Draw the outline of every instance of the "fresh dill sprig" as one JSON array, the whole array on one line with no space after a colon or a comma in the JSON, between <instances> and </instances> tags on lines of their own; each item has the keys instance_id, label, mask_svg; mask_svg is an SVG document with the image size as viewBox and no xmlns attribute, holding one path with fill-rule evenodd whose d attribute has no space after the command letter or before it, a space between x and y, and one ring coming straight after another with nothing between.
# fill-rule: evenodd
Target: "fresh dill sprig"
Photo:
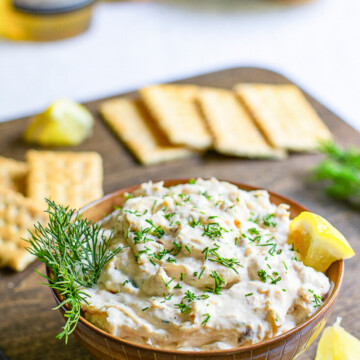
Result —
<instances>
[{"instance_id":1,"label":"fresh dill sprig","mask_svg":"<svg viewBox=\"0 0 360 360\"><path fill-rule=\"evenodd\" d=\"M316 181L320 181L324 183L326 192L331 196L335 198L347 201L360 207L360 148L354 146L344 149L332 142L323 142L320 146L320 151L326 156L312 171L312 178Z\"/></svg>"},{"instance_id":2,"label":"fresh dill sprig","mask_svg":"<svg viewBox=\"0 0 360 360\"><path fill-rule=\"evenodd\" d=\"M63 298L63 302L56 307L55 310L64 305L69 306L64 314L66 322L61 333L56 336L60 339L65 338L66 344L70 334L74 331L81 313L81 303L86 301L88 294L81 288L91 287L96 283L105 264L123 248L119 248L113 251L108 250L113 236L106 238L101 225L82 218L76 210L56 204L47 198L49 221L46 227L38 223L34 227L34 231L30 232L30 238L26 240L29 244L28 251L34 255L52 271L52 279L37 271L42 276L49 281L45 284L59 293Z\"/></svg>"}]
</instances>

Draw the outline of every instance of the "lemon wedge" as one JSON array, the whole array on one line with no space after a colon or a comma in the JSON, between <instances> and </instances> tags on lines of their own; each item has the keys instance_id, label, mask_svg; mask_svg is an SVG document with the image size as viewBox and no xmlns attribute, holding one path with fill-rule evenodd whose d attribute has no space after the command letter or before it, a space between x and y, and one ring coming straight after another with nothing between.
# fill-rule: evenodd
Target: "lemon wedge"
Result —
<instances>
[{"instance_id":1,"label":"lemon wedge","mask_svg":"<svg viewBox=\"0 0 360 360\"><path fill-rule=\"evenodd\" d=\"M94 121L92 114L83 106L73 101L66 99L59 99L51 104L44 112L36 116L25 131L23 136L24 140L31 143L35 143L46 146L57 146L78 145L91 133Z\"/></svg>"},{"instance_id":2,"label":"lemon wedge","mask_svg":"<svg viewBox=\"0 0 360 360\"><path fill-rule=\"evenodd\" d=\"M342 234L324 218L316 214L309 212L303 212L291 221L289 230L288 243L293 244L295 248L300 254L305 265L310 266L319 271L325 272L334 260L349 258L356 255L348 242Z\"/></svg>"},{"instance_id":3,"label":"lemon wedge","mask_svg":"<svg viewBox=\"0 0 360 360\"><path fill-rule=\"evenodd\" d=\"M318 346L315 360L360 360L360 340L355 337L343 329L340 325L341 318L337 318L337 320L334 325L326 328L325 329L320 339Z\"/></svg>"}]
</instances>

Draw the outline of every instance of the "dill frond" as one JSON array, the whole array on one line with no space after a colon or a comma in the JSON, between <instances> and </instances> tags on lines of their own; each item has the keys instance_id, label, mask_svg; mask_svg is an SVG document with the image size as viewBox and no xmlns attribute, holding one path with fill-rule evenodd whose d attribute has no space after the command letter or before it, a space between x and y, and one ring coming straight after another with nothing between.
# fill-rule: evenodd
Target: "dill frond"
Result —
<instances>
[{"instance_id":1,"label":"dill frond","mask_svg":"<svg viewBox=\"0 0 360 360\"><path fill-rule=\"evenodd\" d=\"M326 156L312 171L312 178L316 181L320 181L325 184L325 191L331 196L335 198L347 201L356 205L356 206L360 206L360 149L354 146L344 149L332 142L323 142L320 146L320 151Z\"/></svg>"},{"instance_id":2,"label":"dill frond","mask_svg":"<svg viewBox=\"0 0 360 360\"><path fill-rule=\"evenodd\" d=\"M109 248L112 239L112 235L108 238L104 235L102 227L98 224L82 218L75 209L56 204L50 200L46 199L48 206L47 212L49 216L49 221L45 228L40 222L34 226L34 231L30 232L30 238L25 240L29 243L28 251L34 255L52 271L53 279L35 270L39 274L49 281L44 284L57 291L65 299L55 309L67 304L67 309L65 313L66 322L61 332L56 337L60 339L65 338L66 344L69 336L74 330L80 317L82 301L86 303L88 295L83 288L92 287L97 281L103 268L122 248L111 250Z\"/></svg>"}]
</instances>

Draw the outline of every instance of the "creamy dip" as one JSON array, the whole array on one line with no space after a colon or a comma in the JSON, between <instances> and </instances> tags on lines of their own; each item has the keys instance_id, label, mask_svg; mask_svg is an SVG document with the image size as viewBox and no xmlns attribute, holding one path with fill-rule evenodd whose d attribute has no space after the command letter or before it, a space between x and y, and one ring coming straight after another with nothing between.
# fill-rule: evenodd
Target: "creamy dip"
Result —
<instances>
[{"instance_id":1,"label":"creamy dip","mask_svg":"<svg viewBox=\"0 0 360 360\"><path fill-rule=\"evenodd\" d=\"M139 190L129 195L122 208L114 211L103 223L109 236L113 232L112 248L123 248L102 270L98 283L94 288L86 289L90 296L84 308L86 318L100 328L120 338L161 348L184 350L202 350L225 349L259 342L289 330L313 314L322 303L322 298L329 292L330 282L324 274L304 265L299 254L287 242L289 223L289 206L285 204L277 206L271 203L267 191L244 191L231 184L214 179L208 180L198 179L189 183L166 188L162 182L142 184Z\"/></svg>"}]
</instances>

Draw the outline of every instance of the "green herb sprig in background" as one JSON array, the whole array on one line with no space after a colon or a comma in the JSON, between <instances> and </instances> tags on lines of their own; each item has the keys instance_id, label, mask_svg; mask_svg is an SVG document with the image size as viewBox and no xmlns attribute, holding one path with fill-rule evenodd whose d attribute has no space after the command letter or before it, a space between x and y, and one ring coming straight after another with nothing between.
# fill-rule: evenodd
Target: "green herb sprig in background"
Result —
<instances>
[{"instance_id":1,"label":"green herb sprig in background","mask_svg":"<svg viewBox=\"0 0 360 360\"><path fill-rule=\"evenodd\" d=\"M347 201L356 205L356 206L360 206L360 149L354 146L344 149L332 142L327 142L320 145L320 151L325 155L325 159L320 162L312 171L313 179L316 181L320 181L324 182L326 192L331 196L335 198Z\"/></svg>"},{"instance_id":2,"label":"green herb sprig in background","mask_svg":"<svg viewBox=\"0 0 360 360\"><path fill-rule=\"evenodd\" d=\"M107 262L121 250L120 248L110 252L109 247L112 237L106 238L100 225L83 218L73 209L56 204L50 200L46 199L48 206L49 221L46 227L38 223L30 234L30 239L26 240L31 245L26 249L52 270L53 280L36 270L40 275L47 279L49 283L43 283L61 294L64 300L56 309L66 304L70 307L65 312L66 323L61 333L56 336L60 339L65 338L66 344L70 335L74 330L81 315L81 303L86 301L88 295L82 287L92 287L97 281L101 271Z\"/></svg>"}]
</instances>

